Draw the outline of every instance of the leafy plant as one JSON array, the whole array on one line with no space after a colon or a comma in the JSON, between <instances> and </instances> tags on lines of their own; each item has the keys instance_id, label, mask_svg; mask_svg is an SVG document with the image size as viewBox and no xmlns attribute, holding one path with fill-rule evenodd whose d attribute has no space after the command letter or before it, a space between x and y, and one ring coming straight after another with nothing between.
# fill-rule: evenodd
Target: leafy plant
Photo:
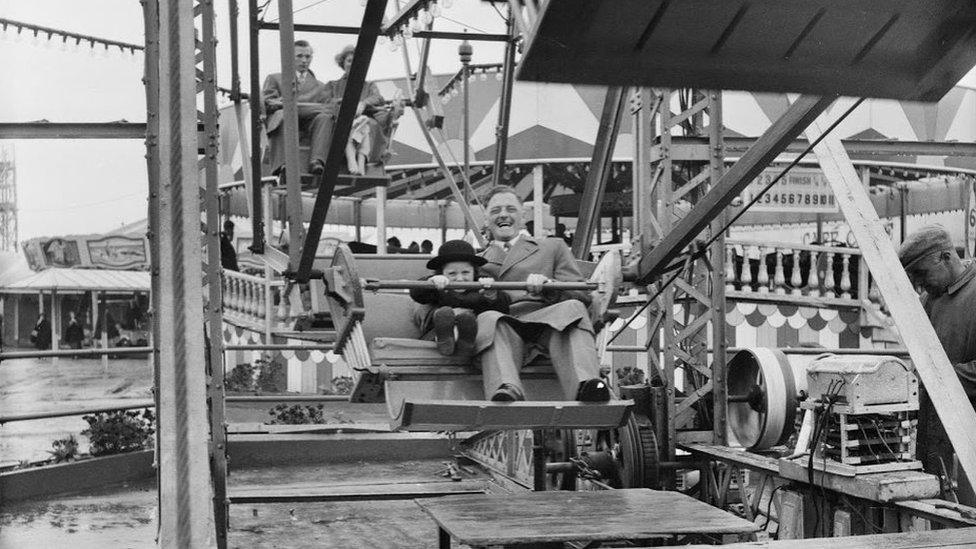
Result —
<instances>
[{"instance_id":1,"label":"leafy plant","mask_svg":"<svg viewBox=\"0 0 976 549\"><path fill-rule=\"evenodd\" d=\"M88 436L90 441L90 452L92 456L109 455L140 450L152 446L155 416L151 410L147 408L140 412L132 410L121 410L82 416L90 427L81 433Z\"/></svg>"},{"instance_id":2,"label":"leafy plant","mask_svg":"<svg viewBox=\"0 0 976 549\"><path fill-rule=\"evenodd\" d=\"M225 379L225 387L226 391L235 392L249 392L255 390L254 367L248 363L244 363L235 366Z\"/></svg>"},{"instance_id":3,"label":"leafy plant","mask_svg":"<svg viewBox=\"0 0 976 549\"><path fill-rule=\"evenodd\" d=\"M72 461L77 458L79 446L78 442L74 435L68 435L70 436L58 439L52 442L52 447L54 449L47 452L52 455L53 462L58 463Z\"/></svg>"},{"instance_id":4,"label":"leafy plant","mask_svg":"<svg viewBox=\"0 0 976 549\"><path fill-rule=\"evenodd\" d=\"M273 419L268 423L273 424L288 424L292 425L309 424L322 424L326 423L323 414L323 405L319 404L314 406L310 405L304 406L298 404L290 406L286 404L278 404L268 412Z\"/></svg>"},{"instance_id":5,"label":"leafy plant","mask_svg":"<svg viewBox=\"0 0 976 549\"><path fill-rule=\"evenodd\" d=\"M284 392L287 388L286 373L284 367L278 362L269 360L265 357L255 361L258 372L256 383L258 390L271 393Z\"/></svg>"},{"instance_id":6,"label":"leafy plant","mask_svg":"<svg viewBox=\"0 0 976 549\"><path fill-rule=\"evenodd\" d=\"M331 386L330 391L325 394L346 395L351 394L354 387L354 382L352 378L348 376L337 376L331 380Z\"/></svg>"}]
</instances>

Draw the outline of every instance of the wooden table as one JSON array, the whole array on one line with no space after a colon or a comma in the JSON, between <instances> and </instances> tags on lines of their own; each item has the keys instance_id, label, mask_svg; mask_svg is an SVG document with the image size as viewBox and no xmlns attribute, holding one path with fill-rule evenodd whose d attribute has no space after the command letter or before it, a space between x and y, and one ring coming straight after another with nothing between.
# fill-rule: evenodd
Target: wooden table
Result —
<instances>
[{"instance_id":1,"label":"wooden table","mask_svg":"<svg viewBox=\"0 0 976 549\"><path fill-rule=\"evenodd\" d=\"M760 530L752 523L681 493L644 489L623 489L602 491L548 491L496 496L449 496L436 500L416 500L417 504L432 517L439 527L439 548L449 549L452 538L471 547L502 546L515 547L529 545L573 541L643 540L668 536L701 534L750 536Z\"/></svg>"}]
</instances>

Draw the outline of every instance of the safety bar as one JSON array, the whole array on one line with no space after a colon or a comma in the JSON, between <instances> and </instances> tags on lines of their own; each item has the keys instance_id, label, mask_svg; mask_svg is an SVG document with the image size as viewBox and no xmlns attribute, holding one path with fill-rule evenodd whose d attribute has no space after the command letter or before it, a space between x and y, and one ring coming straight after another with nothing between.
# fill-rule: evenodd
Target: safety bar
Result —
<instances>
[{"instance_id":1,"label":"safety bar","mask_svg":"<svg viewBox=\"0 0 976 549\"><path fill-rule=\"evenodd\" d=\"M376 280L364 279L362 283L364 289L373 291L387 289L431 289L436 288L432 282L424 280ZM498 281L484 282L473 281L471 282L449 282L445 289L469 290L474 289L519 290L527 290L527 284L523 281ZM590 291L600 289L601 284L594 282L569 282L552 281L542 284L543 290L586 290Z\"/></svg>"},{"instance_id":2,"label":"safety bar","mask_svg":"<svg viewBox=\"0 0 976 549\"><path fill-rule=\"evenodd\" d=\"M154 349L151 347L113 347L111 348L71 349L61 350L10 351L4 352L0 352L0 361L7 359L30 358L94 356L110 355L143 355L152 353Z\"/></svg>"}]
</instances>

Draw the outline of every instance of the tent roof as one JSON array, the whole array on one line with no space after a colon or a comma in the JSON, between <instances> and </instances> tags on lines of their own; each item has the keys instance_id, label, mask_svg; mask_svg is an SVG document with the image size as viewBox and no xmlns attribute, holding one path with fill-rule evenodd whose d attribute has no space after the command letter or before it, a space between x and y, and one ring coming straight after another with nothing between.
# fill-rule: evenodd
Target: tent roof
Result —
<instances>
[{"instance_id":1,"label":"tent roof","mask_svg":"<svg viewBox=\"0 0 976 549\"><path fill-rule=\"evenodd\" d=\"M148 292L150 288L150 273L143 271L124 271L116 270L52 268L35 273L28 277L0 287L0 293L35 293L41 291L56 291L68 293L79 293L89 291L104 291L125 293L132 292Z\"/></svg>"}]
</instances>

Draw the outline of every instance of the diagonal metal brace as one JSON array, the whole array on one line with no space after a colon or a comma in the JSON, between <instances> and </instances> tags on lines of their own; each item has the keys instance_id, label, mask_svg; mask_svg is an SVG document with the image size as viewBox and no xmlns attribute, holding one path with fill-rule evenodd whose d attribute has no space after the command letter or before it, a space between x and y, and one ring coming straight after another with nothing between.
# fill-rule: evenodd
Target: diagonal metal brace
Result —
<instances>
[{"instance_id":1,"label":"diagonal metal brace","mask_svg":"<svg viewBox=\"0 0 976 549\"><path fill-rule=\"evenodd\" d=\"M326 161L325 170L319 182L319 186L298 265L294 276L297 281L304 282L308 280L323 227L337 181L340 167L343 162L345 146L349 136L377 39L380 31L387 0L369 0L366 6L351 68L334 129L334 133Z\"/></svg>"},{"instance_id":2,"label":"diagonal metal brace","mask_svg":"<svg viewBox=\"0 0 976 549\"><path fill-rule=\"evenodd\" d=\"M669 269L670 264L682 251L772 161L820 114L832 104L836 96L813 96L805 95L799 97L789 108L724 175L708 194L701 198L692 211L682 219L677 224L661 241L657 246L643 254L637 269L636 283L641 285L649 283Z\"/></svg>"}]
</instances>

